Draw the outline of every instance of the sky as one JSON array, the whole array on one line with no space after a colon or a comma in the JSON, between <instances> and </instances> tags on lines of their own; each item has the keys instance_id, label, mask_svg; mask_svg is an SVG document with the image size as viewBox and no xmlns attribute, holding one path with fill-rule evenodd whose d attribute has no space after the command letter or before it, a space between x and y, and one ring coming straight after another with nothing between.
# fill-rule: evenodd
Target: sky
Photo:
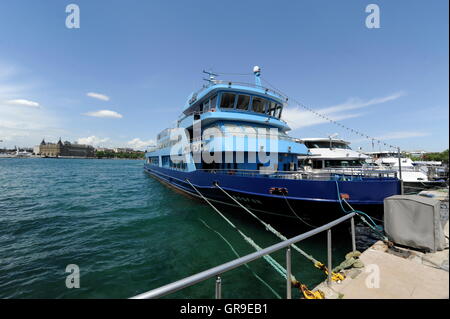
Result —
<instances>
[{"instance_id":1,"label":"sky","mask_svg":"<svg viewBox=\"0 0 450 319\"><path fill-rule=\"evenodd\" d=\"M175 124L189 94L203 86L204 69L224 73L251 73L254 65L261 66L263 83L272 85L290 97L289 104L282 115L292 128L290 135L297 137L325 137L337 133L339 138L351 141L353 148L361 147L368 152L387 148L324 120L296 105L295 100L346 126L406 150L441 151L448 148L449 118L449 85L448 0L398 0L394 1L372 0L325 1L321 0L234 1L54 0L5 0L0 2L0 141L0 147L32 146L44 139L53 143L59 139L106 147L132 147L140 150L153 143L158 132ZM66 28L66 6L72 3L78 5L80 12L80 28ZM376 3L380 10L380 28L367 28L366 19L371 13L366 12L366 6ZM223 75L218 79L253 82L253 76Z\"/></svg>"}]
</instances>

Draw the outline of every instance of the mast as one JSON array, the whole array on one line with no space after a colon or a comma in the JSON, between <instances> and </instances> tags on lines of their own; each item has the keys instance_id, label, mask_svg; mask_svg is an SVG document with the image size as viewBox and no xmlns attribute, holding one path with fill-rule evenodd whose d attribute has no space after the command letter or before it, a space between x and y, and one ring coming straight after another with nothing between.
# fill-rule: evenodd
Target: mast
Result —
<instances>
[{"instance_id":1,"label":"mast","mask_svg":"<svg viewBox=\"0 0 450 319\"><path fill-rule=\"evenodd\" d=\"M255 82L256 86L262 87L260 75L261 75L261 68L258 66L254 66L253 71L253 72L255 75Z\"/></svg>"}]
</instances>

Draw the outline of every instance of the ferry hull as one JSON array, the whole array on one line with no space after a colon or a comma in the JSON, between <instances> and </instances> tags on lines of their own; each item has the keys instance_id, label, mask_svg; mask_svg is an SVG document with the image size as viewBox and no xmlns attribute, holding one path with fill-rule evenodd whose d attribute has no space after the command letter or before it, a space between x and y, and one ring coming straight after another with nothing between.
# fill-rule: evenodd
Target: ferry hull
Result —
<instances>
[{"instance_id":1,"label":"ferry hull","mask_svg":"<svg viewBox=\"0 0 450 319\"><path fill-rule=\"evenodd\" d=\"M295 217L295 213L302 218L327 221L342 216L343 212L338 197L338 187L340 193L349 195L348 202L355 208L375 217L381 217L383 212L383 202L384 198L394 195L400 194L400 182L395 179L366 179L362 181L348 181L285 179L265 177L261 176L255 177L221 174L201 171L185 172L148 165L145 165L145 171L161 181L170 185L183 192L196 197L200 197L195 189L189 184L188 180L194 185L203 196L217 203L237 206L238 205L214 184L216 183L239 202L253 211L289 217ZM287 195L276 195L269 193L274 187L287 190ZM345 209L350 209L343 204Z\"/></svg>"}]
</instances>

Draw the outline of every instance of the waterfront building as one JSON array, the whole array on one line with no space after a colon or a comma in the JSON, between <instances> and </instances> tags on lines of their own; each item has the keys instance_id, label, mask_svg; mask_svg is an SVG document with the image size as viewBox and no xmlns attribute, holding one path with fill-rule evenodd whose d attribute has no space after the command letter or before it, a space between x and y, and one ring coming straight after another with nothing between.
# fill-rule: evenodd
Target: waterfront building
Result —
<instances>
[{"instance_id":1,"label":"waterfront building","mask_svg":"<svg viewBox=\"0 0 450 319\"><path fill-rule=\"evenodd\" d=\"M34 155L35 155L39 154L40 150L40 145L37 145L33 147L33 151Z\"/></svg>"},{"instance_id":2,"label":"waterfront building","mask_svg":"<svg viewBox=\"0 0 450 319\"><path fill-rule=\"evenodd\" d=\"M134 149L130 148L115 148L114 151L116 153L133 153L134 151Z\"/></svg>"},{"instance_id":3,"label":"waterfront building","mask_svg":"<svg viewBox=\"0 0 450 319\"><path fill-rule=\"evenodd\" d=\"M46 157L94 157L94 149L92 146L73 143L66 141L64 143L60 140L56 143L49 143L42 140L39 146L39 150L37 154Z\"/></svg>"},{"instance_id":4,"label":"waterfront building","mask_svg":"<svg viewBox=\"0 0 450 319\"><path fill-rule=\"evenodd\" d=\"M94 150L97 152L115 152L114 149L107 148L103 147L99 147Z\"/></svg>"}]
</instances>

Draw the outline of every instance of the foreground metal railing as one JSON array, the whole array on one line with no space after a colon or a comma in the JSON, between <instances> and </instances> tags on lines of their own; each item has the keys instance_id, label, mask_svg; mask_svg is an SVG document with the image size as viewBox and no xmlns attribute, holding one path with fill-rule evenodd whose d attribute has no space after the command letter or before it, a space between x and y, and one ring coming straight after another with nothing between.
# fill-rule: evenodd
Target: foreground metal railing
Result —
<instances>
[{"instance_id":1,"label":"foreground metal railing","mask_svg":"<svg viewBox=\"0 0 450 319\"><path fill-rule=\"evenodd\" d=\"M215 295L216 299L221 299L222 287L221 288L222 280L221 275L224 273L267 255L286 248L286 268L287 272L286 281L286 295L287 299L291 299L293 295L291 291L292 287L290 279L292 267L291 262L291 245L311 237L324 231L327 231L327 257L328 255L327 265L328 269L332 270L331 228L347 220L351 219L351 228L352 250L356 252L355 228L354 219L355 213L349 213L342 217L315 229L255 252L215 267L155 289L149 291L132 297L131 299L147 299L158 298L175 292L211 278L215 277ZM331 285L331 271L328 271L327 283Z\"/></svg>"}]
</instances>

